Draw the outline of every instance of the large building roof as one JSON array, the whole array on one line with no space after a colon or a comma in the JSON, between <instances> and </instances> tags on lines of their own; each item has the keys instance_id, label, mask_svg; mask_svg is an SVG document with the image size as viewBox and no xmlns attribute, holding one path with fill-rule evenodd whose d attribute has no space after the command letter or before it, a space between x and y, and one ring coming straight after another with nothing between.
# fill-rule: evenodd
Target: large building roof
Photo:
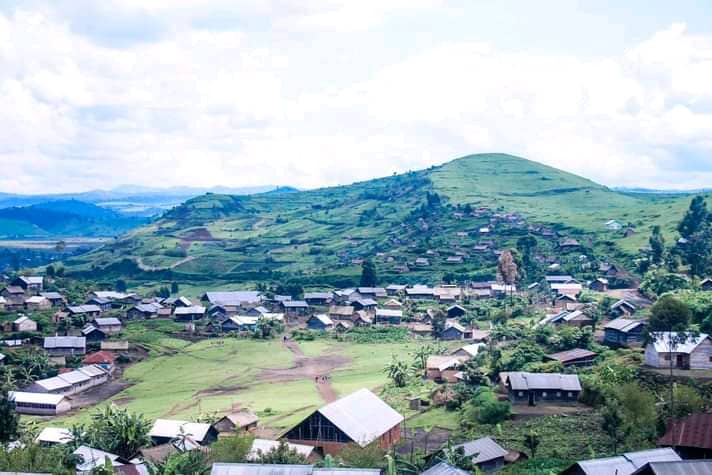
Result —
<instances>
[{"instance_id":1,"label":"large building roof","mask_svg":"<svg viewBox=\"0 0 712 475\"><path fill-rule=\"evenodd\" d=\"M691 353L702 343L710 337L706 334L702 333L698 335L694 335L690 333L676 332L658 332L651 334L653 340L652 344L656 352L661 353L668 353L670 352L687 354Z\"/></svg>"},{"instance_id":2,"label":"large building roof","mask_svg":"<svg viewBox=\"0 0 712 475\"><path fill-rule=\"evenodd\" d=\"M527 390L542 389L568 391L581 391L581 387L579 379L577 375L570 374L548 373L510 372L508 375L508 380L513 390Z\"/></svg>"},{"instance_id":3,"label":"large building roof","mask_svg":"<svg viewBox=\"0 0 712 475\"><path fill-rule=\"evenodd\" d=\"M211 304L234 305L238 306L245 303L259 303L263 299L259 291L218 291L216 292L206 292L203 299L207 299Z\"/></svg>"},{"instance_id":4,"label":"large building roof","mask_svg":"<svg viewBox=\"0 0 712 475\"><path fill-rule=\"evenodd\" d=\"M9 396L17 403L39 404L56 405L62 402L65 398L63 395L55 394L35 393L14 391L9 393Z\"/></svg>"},{"instance_id":5,"label":"large building roof","mask_svg":"<svg viewBox=\"0 0 712 475\"><path fill-rule=\"evenodd\" d=\"M643 325L647 322L644 320L638 320L623 318L618 318L611 321L604 326L604 329L611 329L620 331L626 333L636 328L641 325Z\"/></svg>"},{"instance_id":6,"label":"large building roof","mask_svg":"<svg viewBox=\"0 0 712 475\"><path fill-rule=\"evenodd\" d=\"M177 420L157 419L154 423L149 434L152 437L167 438L175 438L182 434L187 436L200 443L206 436L211 428L210 424L203 423L199 423Z\"/></svg>"},{"instance_id":7,"label":"large building roof","mask_svg":"<svg viewBox=\"0 0 712 475\"><path fill-rule=\"evenodd\" d=\"M467 457L471 457L475 456L472 461L476 464L484 463L505 456L508 452L490 437L485 437L460 444L453 447L456 450L463 449L463 454Z\"/></svg>"},{"instance_id":8,"label":"large building roof","mask_svg":"<svg viewBox=\"0 0 712 475\"><path fill-rule=\"evenodd\" d=\"M583 473L586 475L608 475L612 474L623 475L630 475L647 463L651 462L670 461L680 461L681 459L675 451L669 448L664 448L660 449L655 449L625 453L620 456L587 460L579 462L562 473L564 474L573 473ZM575 470L576 467L581 470Z\"/></svg>"},{"instance_id":9,"label":"large building roof","mask_svg":"<svg viewBox=\"0 0 712 475\"><path fill-rule=\"evenodd\" d=\"M674 431L671 425L665 435L658 440L658 445L662 446L685 447L691 447L712 450L712 413L695 413L674 422Z\"/></svg>"},{"instance_id":10,"label":"large building roof","mask_svg":"<svg viewBox=\"0 0 712 475\"><path fill-rule=\"evenodd\" d=\"M404 417L370 391L364 388L324 406L317 410L357 444L364 447L403 421Z\"/></svg>"},{"instance_id":11,"label":"large building roof","mask_svg":"<svg viewBox=\"0 0 712 475\"><path fill-rule=\"evenodd\" d=\"M712 460L684 460L680 461L673 461L651 462L646 464L642 467L635 471L633 475L708 475L712 473Z\"/></svg>"},{"instance_id":12,"label":"large building roof","mask_svg":"<svg viewBox=\"0 0 712 475\"><path fill-rule=\"evenodd\" d=\"M44 337L44 349L63 348L86 348L86 337L66 336L55 336L53 337Z\"/></svg>"}]
</instances>

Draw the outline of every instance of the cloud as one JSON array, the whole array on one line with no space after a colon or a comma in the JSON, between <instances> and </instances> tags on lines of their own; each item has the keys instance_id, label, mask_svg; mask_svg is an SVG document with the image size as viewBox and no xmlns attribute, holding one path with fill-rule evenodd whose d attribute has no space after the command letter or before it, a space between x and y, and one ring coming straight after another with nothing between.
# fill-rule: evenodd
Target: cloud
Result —
<instances>
[{"instance_id":1,"label":"cloud","mask_svg":"<svg viewBox=\"0 0 712 475\"><path fill-rule=\"evenodd\" d=\"M428 18L441 3L435 0L362 2L277 0L240 2L214 1L130 2L22 2L0 10L0 159L4 172L0 177L0 192L39 192L105 188L124 183L147 185L253 185L270 183L307 187L340 184L428 166L470 153L492 151L515 153L613 185L696 187L712 184L712 34L693 34L678 23L613 56L589 57L499 48L493 41L428 39L426 48L409 48L405 37L391 31L393 18Z\"/></svg>"}]
</instances>

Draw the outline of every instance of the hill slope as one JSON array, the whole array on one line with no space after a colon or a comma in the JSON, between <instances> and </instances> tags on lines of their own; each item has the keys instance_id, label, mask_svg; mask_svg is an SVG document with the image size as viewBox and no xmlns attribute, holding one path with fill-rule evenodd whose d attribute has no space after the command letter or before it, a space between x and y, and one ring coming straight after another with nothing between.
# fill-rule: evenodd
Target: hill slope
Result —
<instances>
[{"instance_id":1,"label":"hill slope","mask_svg":"<svg viewBox=\"0 0 712 475\"><path fill-rule=\"evenodd\" d=\"M74 200L63 200L36 204L31 206L15 207L0 209L0 238L34 238L79 236L83 237L96 236L112 236L122 234L145 223L147 220L122 216L110 210L102 208L92 204Z\"/></svg>"},{"instance_id":2,"label":"hill slope","mask_svg":"<svg viewBox=\"0 0 712 475\"><path fill-rule=\"evenodd\" d=\"M235 282L296 279L307 285L314 282L351 285L360 272L359 259L377 257L379 274L401 281L435 280L447 272L474 278L492 278L497 257L491 252L474 256L472 247L484 239L477 230L489 224L495 211L518 213L503 225L497 224L492 248L511 247L530 225L545 225L587 243L587 253L622 259L644 243L653 224L661 224L670 231L689 201L690 197L657 195L653 196L618 193L584 178L514 156L499 154L467 156L430 169L338 187L310 191L242 196L208 194L192 199L164 214L161 219L91 253L67 263L74 272L128 275L138 280L169 279L217 286ZM638 233L629 237L607 230L603 224L610 219L633 224ZM426 257L431 261L429 267L414 267L416 257ZM555 240L541 244L542 251L554 255ZM466 205L490 208L490 213L471 213ZM463 264L446 260L459 254L466 254Z\"/></svg>"}]
</instances>

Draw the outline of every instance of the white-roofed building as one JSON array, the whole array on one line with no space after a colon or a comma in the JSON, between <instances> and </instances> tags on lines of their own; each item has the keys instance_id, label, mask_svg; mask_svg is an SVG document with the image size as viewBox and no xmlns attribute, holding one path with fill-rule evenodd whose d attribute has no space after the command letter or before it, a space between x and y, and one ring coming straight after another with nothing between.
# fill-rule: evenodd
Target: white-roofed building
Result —
<instances>
[{"instance_id":1,"label":"white-roofed building","mask_svg":"<svg viewBox=\"0 0 712 475\"><path fill-rule=\"evenodd\" d=\"M706 334L693 335L689 333L667 332L659 332L651 334L653 341L648 344L645 349L645 364L657 368L669 368L671 364L676 369L712 369L712 339Z\"/></svg>"},{"instance_id":2,"label":"white-roofed building","mask_svg":"<svg viewBox=\"0 0 712 475\"><path fill-rule=\"evenodd\" d=\"M249 453L247 459L252 461L254 460L258 460L261 455L269 452L275 449L279 446L280 442L278 441L265 439L255 438L253 442ZM308 460L314 453L315 447L310 445L287 443L290 450L294 450Z\"/></svg>"},{"instance_id":3,"label":"white-roofed building","mask_svg":"<svg viewBox=\"0 0 712 475\"><path fill-rule=\"evenodd\" d=\"M66 413L71 409L71 404L64 395L58 394L47 394L15 391L10 393L10 397L14 400L16 413L32 415L54 416Z\"/></svg>"},{"instance_id":4,"label":"white-roofed building","mask_svg":"<svg viewBox=\"0 0 712 475\"><path fill-rule=\"evenodd\" d=\"M37 442L46 445L64 445L74 440L74 436L70 430L65 428L49 427L45 427L39 434L36 439Z\"/></svg>"},{"instance_id":5,"label":"white-roofed building","mask_svg":"<svg viewBox=\"0 0 712 475\"><path fill-rule=\"evenodd\" d=\"M342 450L345 445L352 443L364 447L376 441L381 448L387 449L395 445L400 439L403 416L367 389L362 389L320 408L286 433L283 437L293 443L311 445L321 449L323 454L336 454Z\"/></svg>"},{"instance_id":6,"label":"white-roofed building","mask_svg":"<svg viewBox=\"0 0 712 475\"><path fill-rule=\"evenodd\" d=\"M108 459L114 468L123 465L119 460L119 456L114 454L110 453L84 445L77 448L72 454L76 456L78 460L75 466L77 475L88 475L96 468L105 466L107 459Z\"/></svg>"},{"instance_id":7,"label":"white-roofed building","mask_svg":"<svg viewBox=\"0 0 712 475\"><path fill-rule=\"evenodd\" d=\"M177 420L157 419L154 423L149 434L156 444L168 443L182 436L185 436L202 445L207 445L217 439L217 431L209 424Z\"/></svg>"}]
</instances>

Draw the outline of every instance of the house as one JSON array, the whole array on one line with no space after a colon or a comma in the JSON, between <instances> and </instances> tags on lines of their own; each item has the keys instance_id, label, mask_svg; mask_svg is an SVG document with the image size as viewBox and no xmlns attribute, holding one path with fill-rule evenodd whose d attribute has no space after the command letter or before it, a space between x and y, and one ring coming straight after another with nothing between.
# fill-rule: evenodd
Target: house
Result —
<instances>
[{"instance_id":1,"label":"house","mask_svg":"<svg viewBox=\"0 0 712 475\"><path fill-rule=\"evenodd\" d=\"M108 379L108 373L98 366L85 366L78 369L61 373L56 376L35 381L25 389L29 392L69 395L77 394L97 385L105 383Z\"/></svg>"},{"instance_id":2,"label":"house","mask_svg":"<svg viewBox=\"0 0 712 475\"><path fill-rule=\"evenodd\" d=\"M420 475L470 475L470 472L460 469L456 467L445 462L439 462L421 473Z\"/></svg>"},{"instance_id":3,"label":"house","mask_svg":"<svg viewBox=\"0 0 712 475\"><path fill-rule=\"evenodd\" d=\"M354 326L359 327L370 326L373 322L372 318L364 311L357 311L354 315L351 321L354 325Z\"/></svg>"},{"instance_id":4,"label":"house","mask_svg":"<svg viewBox=\"0 0 712 475\"><path fill-rule=\"evenodd\" d=\"M559 284L574 283L577 281L570 275L547 275L544 279L547 284L551 286L553 284Z\"/></svg>"},{"instance_id":5,"label":"house","mask_svg":"<svg viewBox=\"0 0 712 475\"><path fill-rule=\"evenodd\" d=\"M50 356L63 356L84 355L86 352L86 337L66 336L55 336L53 337L45 337L43 345L44 348Z\"/></svg>"},{"instance_id":6,"label":"house","mask_svg":"<svg viewBox=\"0 0 712 475\"><path fill-rule=\"evenodd\" d=\"M582 389L578 376L573 374L516 372L507 373L506 383L509 399L513 404L525 404L532 405L551 403L557 404L568 403L575 404Z\"/></svg>"},{"instance_id":7,"label":"house","mask_svg":"<svg viewBox=\"0 0 712 475\"><path fill-rule=\"evenodd\" d=\"M4 296L0 296L0 311L4 311L6 307L7 303L7 301Z\"/></svg>"},{"instance_id":8,"label":"house","mask_svg":"<svg viewBox=\"0 0 712 475\"><path fill-rule=\"evenodd\" d=\"M254 438L252 444L251 449L247 456L248 460L256 461L263 455L278 448L280 444L280 441L257 438ZM315 455L315 447L310 445L287 443L288 449L295 451L307 460L313 460Z\"/></svg>"},{"instance_id":9,"label":"house","mask_svg":"<svg viewBox=\"0 0 712 475\"><path fill-rule=\"evenodd\" d=\"M557 295L563 295L576 296L580 294L583 289L582 283L574 282L568 283L551 283L550 286L551 290Z\"/></svg>"},{"instance_id":10,"label":"house","mask_svg":"<svg viewBox=\"0 0 712 475\"><path fill-rule=\"evenodd\" d=\"M331 306L328 312L328 316L333 320L352 320L355 310L353 306Z\"/></svg>"},{"instance_id":11,"label":"house","mask_svg":"<svg viewBox=\"0 0 712 475\"><path fill-rule=\"evenodd\" d=\"M395 299L390 299L384 303L383 306L384 308L394 310L401 310L403 306L403 304L399 301Z\"/></svg>"},{"instance_id":12,"label":"house","mask_svg":"<svg viewBox=\"0 0 712 475\"><path fill-rule=\"evenodd\" d=\"M71 404L65 396L60 394L47 394L15 391L11 391L8 396L14 401L16 412L20 414L47 416L57 416L71 411Z\"/></svg>"},{"instance_id":13,"label":"house","mask_svg":"<svg viewBox=\"0 0 712 475\"><path fill-rule=\"evenodd\" d=\"M39 295L45 298L50 302L51 306L59 308L63 307L66 303L66 299L63 295L59 293L54 291L48 292L40 292Z\"/></svg>"},{"instance_id":14,"label":"house","mask_svg":"<svg viewBox=\"0 0 712 475\"><path fill-rule=\"evenodd\" d=\"M126 316L130 319L150 319L158 317L158 311L164 307L160 304L156 303L141 303L131 307L127 312ZM179 308L185 308L184 306Z\"/></svg>"},{"instance_id":15,"label":"house","mask_svg":"<svg viewBox=\"0 0 712 475\"><path fill-rule=\"evenodd\" d=\"M99 306L91 304L86 304L84 305L72 306L68 306L66 310L70 317L76 317L83 318L88 320L101 316L102 310Z\"/></svg>"},{"instance_id":16,"label":"house","mask_svg":"<svg viewBox=\"0 0 712 475\"><path fill-rule=\"evenodd\" d=\"M32 296L25 299L24 304L25 309L31 311L37 311L49 309L52 305L50 301L44 297L39 295L35 295L37 296Z\"/></svg>"},{"instance_id":17,"label":"house","mask_svg":"<svg viewBox=\"0 0 712 475\"><path fill-rule=\"evenodd\" d=\"M378 303L374 299L370 298L360 298L351 302L351 304L357 311L361 310L371 311L377 308Z\"/></svg>"},{"instance_id":18,"label":"house","mask_svg":"<svg viewBox=\"0 0 712 475\"><path fill-rule=\"evenodd\" d=\"M683 460L679 461L661 461L649 462L634 472L634 475L676 475L680 474L691 475L695 475L712 474L712 461L708 460Z\"/></svg>"},{"instance_id":19,"label":"house","mask_svg":"<svg viewBox=\"0 0 712 475\"><path fill-rule=\"evenodd\" d=\"M608 230L615 231L622 229L622 225L618 222L615 220L611 219L611 220L606 221L605 226Z\"/></svg>"},{"instance_id":20,"label":"house","mask_svg":"<svg viewBox=\"0 0 712 475\"><path fill-rule=\"evenodd\" d=\"M38 435L35 440L40 444L44 446L61 445L65 445L74 440L74 436L70 430L65 428L49 427L45 427Z\"/></svg>"},{"instance_id":21,"label":"house","mask_svg":"<svg viewBox=\"0 0 712 475\"><path fill-rule=\"evenodd\" d=\"M118 318L112 317L107 317L105 318L96 318L91 322L94 326L103 332L108 335L119 333L122 331L122 322Z\"/></svg>"},{"instance_id":22,"label":"house","mask_svg":"<svg viewBox=\"0 0 712 475\"><path fill-rule=\"evenodd\" d=\"M712 291L712 278L706 278L700 283L700 287L702 291Z\"/></svg>"},{"instance_id":23,"label":"house","mask_svg":"<svg viewBox=\"0 0 712 475\"><path fill-rule=\"evenodd\" d=\"M456 445L452 447L455 451L470 459L473 465L483 472L491 472L500 470L505 465L505 457L509 452L506 450L490 437L485 437Z\"/></svg>"},{"instance_id":24,"label":"house","mask_svg":"<svg viewBox=\"0 0 712 475\"><path fill-rule=\"evenodd\" d=\"M552 325L556 326L563 325L579 328L593 325L593 319L585 313L580 310L570 311L563 310L555 314L548 314L545 318L538 322L537 326L548 325Z\"/></svg>"},{"instance_id":25,"label":"house","mask_svg":"<svg viewBox=\"0 0 712 475\"><path fill-rule=\"evenodd\" d=\"M681 459L677 453L671 448L660 448L634 452L625 453L618 456L580 461L563 471L560 475L601 475L605 474L620 475L631 475L648 463L653 462L661 462L680 461Z\"/></svg>"},{"instance_id":26,"label":"house","mask_svg":"<svg viewBox=\"0 0 712 475\"><path fill-rule=\"evenodd\" d=\"M594 280L589 284L589 289L599 292L604 292L608 291L609 282L608 279L602 278L598 278Z\"/></svg>"},{"instance_id":27,"label":"house","mask_svg":"<svg viewBox=\"0 0 712 475\"><path fill-rule=\"evenodd\" d=\"M620 269L614 264L606 262L601 262L598 267L598 271L610 277L616 277L620 273Z\"/></svg>"},{"instance_id":28,"label":"house","mask_svg":"<svg viewBox=\"0 0 712 475\"><path fill-rule=\"evenodd\" d=\"M657 446L668 447L674 447L681 456L685 459L705 459L712 458L712 413L694 413L668 424L667 430L663 436L657 440Z\"/></svg>"},{"instance_id":29,"label":"house","mask_svg":"<svg viewBox=\"0 0 712 475\"><path fill-rule=\"evenodd\" d=\"M437 382L444 382L453 383L457 382L456 374L459 372L459 368L463 362L463 358L452 355L431 355L427 358L426 365L426 376L427 378Z\"/></svg>"},{"instance_id":30,"label":"house","mask_svg":"<svg viewBox=\"0 0 712 475\"><path fill-rule=\"evenodd\" d=\"M81 445L72 453L75 465L77 475L88 475L95 472L100 467L104 467L108 461L112 467L118 467L124 465L119 456L114 454L90 447L85 445Z\"/></svg>"},{"instance_id":31,"label":"house","mask_svg":"<svg viewBox=\"0 0 712 475\"><path fill-rule=\"evenodd\" d=\"M95 305L100 308L102 312L111 310L112 306L112 300L107 298L97 297L91 297L84 303L87 305Z\"/></svg>"},{"instance_id":32,"label":"house","mask_svg":"<svg viewBox=\"0 0 712 475\"><path fill-rule=\"evenodd\" d=\"M433 294L436 300L444 304L450 303L454 303L462 298L462 290L459 286L455 285L442 285L440 286L436 286L433 290Z\"/></svg>"},{"instance_id":33,"label":"house","mask_svg":"<svg viewBox=\"0 0 712 475\"><path fill-rule=\"evenodd\" d=\"M381 469L349 468L318 468L312 465L261 464L253 463L213 463L210 475L380 475Z\"/></svg>"},{"instance_id":34,"label":"house","mask_svg":"<svg viewBox=\"0 0 712 475\"><path fill-rule=\"evenodd\" d=\"M164 299L161 303L162 305L167 306L172 308L181 307L189 307L194 305L191 300L184 296L178 297L168 297Z\"/></svg>"},{"instance_id":35,"label":"house","mask_svg":"<svg viewBox=\"0 0 712 475\"><path fill-rule=\"evenodd\" d=\"M434 289L421 285L416 285L416 286L405 289L406 296L412 300L434 300Z\"/></svg>"},{"instance_id":36,"label":"house","mask_svg":"<svg viewBox=\"0 0 712 475\"><path fill-rule=\"evenodd\" d=\"M307 320L306 324L308 329L315 330L326 331L334 328L334 322L326 315L320 314L322 315L313 315Z\"/></svg>"},{"instance_id":37,"label":"house","mask_svg":"<svg viewBox=\"0 0 712 475\"><path fill-rule=\"evenodd\" d=\"M257 427L259 418L255 414L248 410L244 410L232 413L225 416L212 425L220 433L247 432L253 432Z\"/></svg>"},{"instance_id":38,"label":"house","mask_svg":"<svg viewBox=\"0 0 712 475\"><path fill-rule=\"evenodd\" d=\"M471 335L469 339L476 343L480 343L489 341L491 332L490 330L481 330L472 328Z\"/></svg>"},{"instance_id":39,"label":"house","mask_svg":"<svg viewBox=\"0 0 712 475\"><path fill-rule=\"evenodd\" d=\"M361 447L365 447L373 443L384 449L388 449L399 443L404 417L367 389L361 389L324 406L313 413L284 434L284 438L290 442L314 446L324 454L338 454L346 445L354 443Z\"/></svg>"},{"instance_id":40,"label":"house","mask_svg":"<svg viewBox=\"0 0 712 475\"><path fill-rule=\"evenodd\" d=\"M439 339L448 341L455 340L461 340L467 338L467 331L464 326L459 323L455 321L447 321L444 328L438 336Z\"/></svg>"},{"instance_id":41,"label":"house","mask_svg":"<svg viewBox=\"0 0 712 475\"><path fill-rule=\"evenodd\" d=\"M7 286L0 290L0 294L5 300L5 310L19 309L24 307L25 294L24 290L20 287L16 286Z\"/></svg>"},{"instance_id":42,"label":"house","mask_svg":"<svg viewBox=\"0 0 712 475\"><path fill-rule=\"evenodd\" d=\"M350 321L344 320L340 320L338 321L337 321L334 327L337 332L345 332L352 329L355 325Z\"/></svg>"},{"instance_id":43,"label":"house","mask_svg":"<svg viewBox=\"0 0 712 475\"><path fill-rule=\"evenodd\" d=\"M400 295L400 294L404 293L405 290L407 286L405 285L392 284L386 287L386 289L387 295L392 296Z\"/></svg>"},{"instance_id":44,"label":"house","mask_svg":"<svg viewBox=\"0 0 712 475\"><path fill-rule=\"evenodd\" d=\"M446 258L445 263L445 264L452 265L463 264L464 260L463 256L450 256Z\"/></svg>"},{"instance_id":45,"label":"house","mask_svg":"<svg viewBox=\"0 0 712 475\"><path fill-rule=\"evenodd\" d=\"M19 276L10 282L10 286L16 286L22 288L24 292L31 293L38 293L43 290L43 276Z\"/></svg>"},{"instance_id":46,"label":"house","mask_svg":"<svg viewBox=\"0 0 712 475\"><path fill-rule=\"evenodd\" d=\"M258 306L250 309L245 312L243 312L244 315L249 316L254 316L258 317L263 316L266 314L270 313L268 309L266 307L262 306Z\"/></svg>"},{"instance_id":47,"label":"house","mask_svg":"<svg viewBox=\"0 0 712 475\"><path fill-rule=\"evenodd\" d=\"M597 355L597 353L584 349L577 348L575 349L559 352L547 355L546 358L551 360L560 362L564 367L571 366L588 366L593 364Z\"/></svg>"},{"instance_id":48,"label":"house","mask_svg":"<svg viewBox=\"0 0 712 475\"><path fill-rule=\"evenodd\" d=\"M35 332L38 330L38 326L37 322L33 320L26 316L21 316L14 320L12 324L12 328L14 332Z\"/></svg>"},{"instance_id":49,"label":"house","mask_svg":"<svg viewBox=\"0 0 712 475\"><path fill-rule=\"evenodd\" d=\"M556 296L553 302L553 306L556 308L567 308L569 305L578 303L578 299L574 295L566 294L561 294Z\"/></svg>"},{"instance_id":50,"label":"house","mask_svg":"<svg viewBox=\"0 0 712 475\"><path fill-rule=\"evenodd\" d=\"M618 317L629 316L633 315L637 309L635 305L624 299L621 299L611 305L609 312L612 316Z\"/></svg>"},{"instance_id":51,"label":"house","mask_svg":"<svg viewBox=\"0 0 712 475\"><path fill-rule=\"evenodd\" d=\"M308 293L304 293L304 301L306 301L308 305L328 305L331 301L334 295L330 292L310 292Z\"/></svg>"},{"instance_id":52,"label":"house","mask_svg":"<svg viewBox=\"0 0 712 475\"><path fill-rule=\"evenodd\" d=\"M221 330L224 332L234 332L254 331L257 325L257 323L260 317L242 316L235 315L222 322L220 325Z\"/></svg>"},{"instance_id":53,"label":"house","mask_svg":"<svg viewBox=\"0 0 712 475\"><path fill-rule=\"evenodd\" d=\"M85 365L96 365L109 373L113 371L115 363L117 357L112 353L108 351L102 350L86 356L82 360Z\"/></svg>"},{"instance_id":54,"label":"house","mask_svg":"<svg viewBox=\"0 0 712 475\"><path fill-rule=\"evenodd\" d=\"M375 299L387 297L387 292L385 288L377 287L359 287L355 290L363 297Z\"/></svg>"},{"instance_id":55,"label":"house","mask_svg":"<svg viewBox=\"0 0 712 475\"><path fill-rule=\"evenodd\" d=\"M478 355L480 350L486 346L481 343L474 343L467 345L463 346L451 353L452 356L463 358L465 360L473 358Z\"/></svg>"},{"instance_id":56,"label":"house","mask_svg":"<svg viewBox=\"0 0 712 475\"><path fill-rule=\"evenodd\" d=\"M100 345L100 350L104 351L125 352L129 350L129 341L102 341Z\"/></svg>"},{"instance_id":57,"label":"house","mask_svg":"<svg viewBox=\"0 0 712 475\"><path fill-rule=\"evenodd\" d=\"M162 444L171 442L182 436L186 436L197 443L204 446L216 441L218 433L216 429L209 424L176 420L160 419L156 419L149 433L154 444Z\"/></svg>"},{"instance_id":58,"label":"house","mask_svg":"<svg viewBox=\"0 0 712 475\"><path fill-rule=\"evenodd\" d=\"M376 309L374 323L396 325L400 325L403 315L403 310L379 309Z\"/></svg>"},{"instance_id":59,"label":"house","mask_svg":"<svg viewBox=\"0 0 712 475\"><path fill-rule=\"evenodd\" d=\"M566 238L559 241L559 248L563 250L567 250L576 249L580 247L581 246L578 240L571 238Z\"/></svg>"},{"instance_id":60,"label":"house","mask_svg":"<svg viewBox=\"0 0 712 475\"><path fill-rule=\"evenodd\" d=\"M180 322L199 320L203 318L206 312L206 307L199 305L193 305L195 306L183 307L176 307L173 314L175 321Z\"/></svg>"},{"instance_id":61,"label":"house","mask_svg":"<svg viewBox=\"0 0 712 475\"><path fill-rule=\"evenodd\" d=\"M667 368L671 366L678 369L712 369L712 339L709 335L702 333L697 335L675 332L658 332L651 334L652 342L648 343L645 349L645 365L657 368Z\"/></svg>"},{"instance_id":62,"label":"house","mask_svg":"<svg viewBox=\"0 0 712 475\"><path fill-rule=\"evenodd\" d=\"M643 341L645 331L647 324L647 320L636 320L625 318L617 318L607 323L604 327L604 343L616 346L626 346L641 345Z\"/></svg>"},{"instance_id":63,"label":"house","mask_svg":"<svg viewBox=\"0 0 712 475\"><path fill-rule=\"evenodd\" d=\"M286 316L290 318L301 317L306 316L309 310L309 306L307 302L302 300L297 300L293 301L285 301L280 304Z\"/></svg>"},{"instance_id":64,"label":"house","mask_svg":"<svg viewBox=\"0 0 712 475\"><path fill-rule=\"evenodd\" d=\"M6 356L5 354L0 353L0 366L3 366L5 362Z\"/></svg>"},{"instance_id":65,"label":"house","mask_svg":"<svg viewBox=\"0 0 712 475\"><path fill-rule=\"evenodd\" d=\"M459 305L453 305L449 307L448 307L446 311L447 311L447 316L450 318L455 318L463 316L467 313L467 310L463 307Z\"/></svg>"},{"instance_id":66,"label":"house","mask_svg":"<svg viewBox=\"0 0 712 475\"><path fill-rule=\"evenodd\" d=\"M107 338L107 334L93 325L88 323L82 330L82 334L88 342L101 342Z\"/></svg>"},{"instance_id":67,"label":"house","mask_svg":"<svg viewBox=\"0 0 712 475\"><path fill-rule=\"evenodd\" d=\"M421 257L415 259L415 266L418 267L428 267L430 264L429 259Z\"/></svg>"},{"instance_id":68,"label":"house","mask_svg":"<svg viewBox=\"0 0 712 475\"><path fill-rule=\"evenodd\" d=\"M426 337L432 335L433 329L432 325L423 323L412 323L407 326L413 335Z\"/></svg>"}]
</instances>

